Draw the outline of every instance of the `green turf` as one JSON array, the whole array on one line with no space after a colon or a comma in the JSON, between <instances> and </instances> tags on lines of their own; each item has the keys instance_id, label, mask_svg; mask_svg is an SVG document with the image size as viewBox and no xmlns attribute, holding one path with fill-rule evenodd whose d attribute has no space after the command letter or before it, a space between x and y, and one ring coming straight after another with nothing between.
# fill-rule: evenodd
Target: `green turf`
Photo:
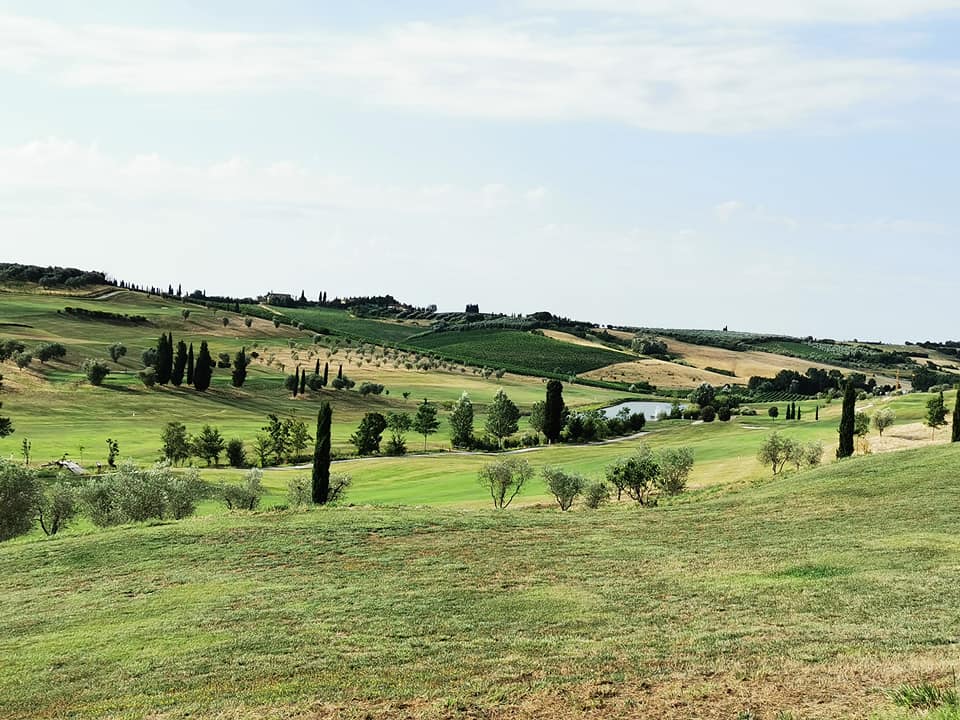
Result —
<instances>
[{"instance_id":1,"label":"green turf","mask_svg":"<svg viewBox=\"0 0 960 720\"><path fill-rule=\"evenodd\" d=\"M955 658L956 609L960 604L960 546L955 531L960 489L954 472L960 449L941 447L848 461L688 504L645 510L627 506L562 514L553 509L475 510L341 508L301 512L208 517L146 527L131 527L0 545L0 707L8 718L273 717L482 717L527 707L533 715L559 717L742 717L770 683L801 685L812 674L810 705L855 699L858 718L873 709L890 709L884 686L856 667L897 668L917 658L946 663ZM766 718L799 710L797 693L765 699ZM678 683L695 691L662 695Z\"/></svg>"}]
</instances>

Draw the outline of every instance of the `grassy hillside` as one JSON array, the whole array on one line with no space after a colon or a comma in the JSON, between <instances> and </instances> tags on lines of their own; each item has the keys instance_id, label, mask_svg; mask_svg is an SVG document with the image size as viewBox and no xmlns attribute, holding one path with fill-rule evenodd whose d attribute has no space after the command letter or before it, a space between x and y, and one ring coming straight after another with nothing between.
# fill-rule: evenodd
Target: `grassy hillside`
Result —
<instances>
[{"instance_id":1,"label":"grassy hillside","mask_svg":"<svg viewBox=\"0 0 960 720\"><path fill-rule=\"evenodd\" d=\"M507 330L470 330L472 331L436 333L418 337L411 341L418 347L426 350L439 351L448 356L458 358L473 364L510 369L526 368L541 373L552 373L560 375L574 375L622 361L623 354L605 348L564 342L538 334Z\"/></svg>"},{"instance_id":2,"label":"grassy hillside","mask_svg":"<svg viewBox=\"0 0 960 720\"><path fill-rule=\"evenodd\" d=\"M368 347L363 355L357 343L338 337L324 338L325 345L314 344L314 333L252 317L249 328L240 315L112 288L99 300L23 291L0 293L0 339L18 339L30 348L41 342L62 342L68 351L65 358L43 364L36 360L27 369L19 370L11 360L1 364L3 414L13 418L17 434L0 441L0 455L16 455L23 437L31 440L35 459L42 462L68 454L73 459L91 463L104 459L106 438L118 439L122 455L146 462L157 458L162 426L173 419L184 422L193 433L205 422L218 427L226 437L240 437L250 446L269 412L314 423L320 400L331 401L334 411L333 441L337 452L350 452L349 438L365 412L415 411L415 404L426 397L445 408L467 390L476 405L478 427L483 425L485 408L501 386L524 411L544 395L544 386L540 378L509 374L502 378L483 379L470 365L416 370L412 353L399 359L385 359L382 348ZM258 352L243 389L231 388L229 370L216 370L210 391L200 394L187 387L144 388L136 373L143 367L140 356L164 331L195 345L206 339L215 358L220 351L232 354L242 347ZM299 365L312 369L318 359L335 373L339 367L359 384L366 381L384 384L390 395L361 397L356 391L338 392L328 388L293 399L283 386L284 377ZM581 385L568 385L565 400L571 406L595 406L613 403L626 393ZM113 370L101 388L90 387L80 371L80 363L89 356L107 362ZM135 323L78 318L64 313L66 306L145 318L147 322ZM448 424L443 421L440 432L430 438L430 449L449 448ZM129 351L117 364L109 360L107 347L121 341Z\"/></svg>"},{"instance_id":3,"label":"grassy hillside","mask_svg":"<svg viewBox=\"0 0 960 720\"><path fill-rule=\"evenodd\" d=\"M8 718L272 717L544 717L775 718L859 717L892 710L886 691L908 681L948 682L960 663L956 647L960 552L955 530L960 491L954 475L960 451L950 447L857 459L693 503L643 510L627 506L562 514L550 508L495 511L338 508L295 513L224 516L0 545L0 707Z\"/></svg>"}]
</instances>

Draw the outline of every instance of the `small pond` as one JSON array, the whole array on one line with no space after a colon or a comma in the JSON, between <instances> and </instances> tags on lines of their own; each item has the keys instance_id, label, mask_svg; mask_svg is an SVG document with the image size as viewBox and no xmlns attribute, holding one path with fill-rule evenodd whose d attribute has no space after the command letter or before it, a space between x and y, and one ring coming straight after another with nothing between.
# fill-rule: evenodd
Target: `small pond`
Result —
<instances>
[{"instance_id":1,"label":"small pond","mask_svg":"<svg viewBox=\"0 0 960 720\"><path fill-rule=\"evenodd\" d=\"M669 413L673 404L669 402L645 401L627 401L603 409L604 415L608 418L615 418L623 408L627 408L633 413L643 413L647 421L655 421L660 413ZM681 404L681 409L685 406Z\"/></svg>"}]
</instances>

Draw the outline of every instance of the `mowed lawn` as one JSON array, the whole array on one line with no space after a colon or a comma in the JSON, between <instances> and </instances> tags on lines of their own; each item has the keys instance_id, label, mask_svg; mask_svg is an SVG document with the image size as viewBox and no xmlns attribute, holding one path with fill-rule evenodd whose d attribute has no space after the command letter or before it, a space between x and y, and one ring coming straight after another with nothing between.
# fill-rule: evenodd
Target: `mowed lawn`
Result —
<instances>
[{"instance_id":1,"label":"mowed lawn","mask_svg":"<svg viewBox=\"0 0 960 720\"><path fill-rule=\"evenodd\" d=\"M0 712L5 718L368 718L573 718L781 718L896 717L886 691L908 681L949 684L960 663L957 647L960 570L958 448L935 447L856 459L759 483L697 502L644 509L626 505L593 511L519 508L506 511L346 507L299 512L235 514L0 545Z\"/></svg>"}]
</instances>

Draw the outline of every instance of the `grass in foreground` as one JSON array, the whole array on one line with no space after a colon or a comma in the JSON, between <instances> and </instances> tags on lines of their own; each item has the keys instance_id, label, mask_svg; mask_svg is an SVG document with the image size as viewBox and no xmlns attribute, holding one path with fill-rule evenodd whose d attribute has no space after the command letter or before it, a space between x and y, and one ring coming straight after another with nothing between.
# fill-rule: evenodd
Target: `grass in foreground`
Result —
<instances>
[{"instance_id":1,"label":"grass in foreground","mask_svg":"<svg viewBox=\"0 0 960 720\"><path fill-rule=\"evenodd\" d=\"M887 691L923 679L938 682L957 666L956 609L960 604L960 543L955 532L960 490L954 471L960 452L951 446L853 460L696 503L644 511L631 507L561 514L555 510L475 511L351 508L214 517L0 546L0 704L6 717L457 717L733 717L749 711L753 717L861 717L871 711L897 712Z\"/></svg>"}]
</instances>

